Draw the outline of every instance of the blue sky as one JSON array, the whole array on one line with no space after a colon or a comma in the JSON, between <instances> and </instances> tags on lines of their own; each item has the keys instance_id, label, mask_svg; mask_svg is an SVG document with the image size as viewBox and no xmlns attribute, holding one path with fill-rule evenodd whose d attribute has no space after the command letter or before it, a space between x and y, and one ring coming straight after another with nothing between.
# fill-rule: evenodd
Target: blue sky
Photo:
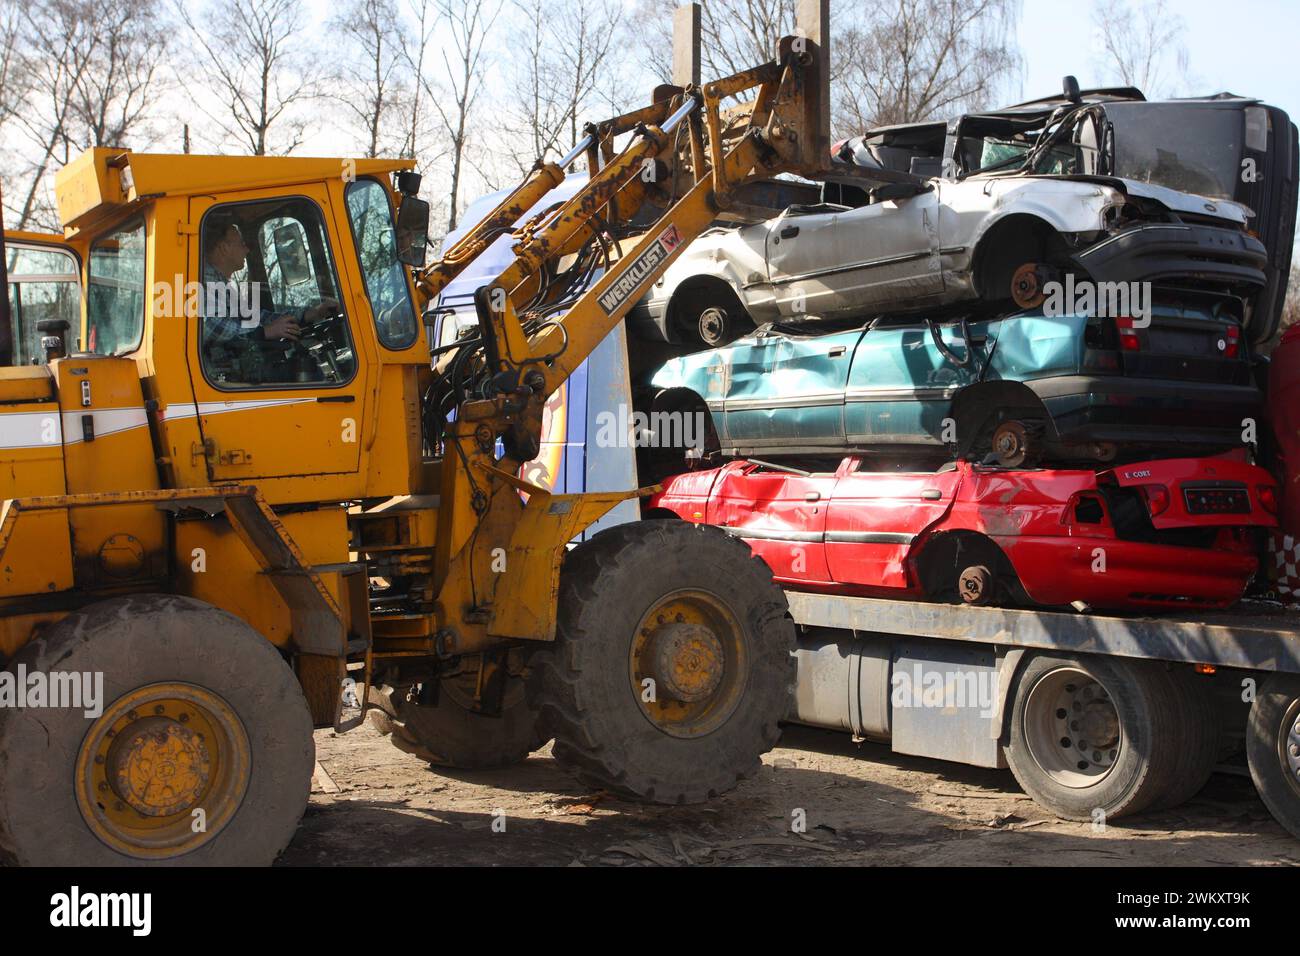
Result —
<instances>
[{"instance_id":1,"label":"blue sky","mask_svg":"<svg viewBox=\"0 0 1300 956\"><path fill-rule=\"evenodd\" d=\"M1295 122L1300 116L1300 1L1292 0L1167 0L1168 9L1182 19L1185 28L1184 43L1188 52L1188 69L1195 79L1188 94L1214 93L1224 90L1255 97L1286 110ZM1093 3L1067 0L1024 0L1019 25L1019 43L1024 62L1023 99L1059 92L1061 76L1074 73L1083 87L1103 85L1104 76L1099 76L1091 44Z\"/></svg>"}]
</instances>

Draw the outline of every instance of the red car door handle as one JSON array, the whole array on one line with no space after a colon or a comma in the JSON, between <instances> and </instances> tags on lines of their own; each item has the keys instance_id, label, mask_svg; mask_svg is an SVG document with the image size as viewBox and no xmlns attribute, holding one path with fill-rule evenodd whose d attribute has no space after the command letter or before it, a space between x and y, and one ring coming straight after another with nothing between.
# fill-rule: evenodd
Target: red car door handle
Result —
<instances>
[{"instance_id":1,"label":"red car door handle","mask_svg":"<svg viewBox=\"0 0 1300 956\"><path fill-rule=\"evenodd\" d=\"M920 496L922 500L940 500L942 497L942 492L937 489L927 489L922 491Z\"/></svg>"},{"instance_id":2,"label":"red car door handle","mask_svg":"<svg viewBox=\"0 0 1300 956\"><path fill-rule=\"evenodd\" d=\"M820 492L814 491L805 493L805 500L809 502L813 502L819 500L821 496Z\"/></svg>"}]
</instances>

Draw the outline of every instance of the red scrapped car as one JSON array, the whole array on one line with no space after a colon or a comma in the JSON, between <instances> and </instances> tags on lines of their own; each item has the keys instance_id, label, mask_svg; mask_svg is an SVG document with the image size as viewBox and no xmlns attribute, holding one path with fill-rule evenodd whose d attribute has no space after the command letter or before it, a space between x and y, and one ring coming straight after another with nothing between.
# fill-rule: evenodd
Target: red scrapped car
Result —
<instances>
[{"instance_id":1,"label":"red scrapped car","mask_svg":"<svg viewBox=\"0 0 1300 956\"><path fill-rule=\"evenodd\" d=\"M1075 605L1116 610L1181 606L1226 607L1239 599L1258 567L1259 530L1276 527L1277 486L1270 474L1233 453L1217 457L1162 460L1091 470L1015 470L955 462L936 471L868 470L881 467L859 457L794 465L747 460L675 476L648 503L646 517L676 517L720 526L746 541L770 565L778 581L791 588L876 596L902 596L983 604Z\"/></svg>"}]
</instances>

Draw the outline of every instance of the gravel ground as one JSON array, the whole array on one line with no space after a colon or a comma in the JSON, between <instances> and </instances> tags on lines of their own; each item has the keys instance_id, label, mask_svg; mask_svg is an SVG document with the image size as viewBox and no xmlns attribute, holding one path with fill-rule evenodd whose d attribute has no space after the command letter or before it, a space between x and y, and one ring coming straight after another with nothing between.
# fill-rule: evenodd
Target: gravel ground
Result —
<instances>
[{"instance_id":1,"label":"gravel ground","mask_svg":"<svg viewBox=\"0 0 1300 956\"><path fill-rule=\"evenodd\" d=\"M1272 820L1246 776L1218 772L1200 795L1183 807L1119 821L1096 833L1091 824L1059 821L1024 796L1010 773L894 754L884 745L854 742L846 735L800 727L788 728L780 746L764 758L761 772L725 796L700 807L662 807L631 804L585 788L568 776L544 749L516 767L490 772L436 772L365 725L346 735L317 731L318 767L310 805L298 834L282 858L281 865L753 865L760 864L881 865L1300 865L1300 843Z\"/></svg>"}]
</instances>

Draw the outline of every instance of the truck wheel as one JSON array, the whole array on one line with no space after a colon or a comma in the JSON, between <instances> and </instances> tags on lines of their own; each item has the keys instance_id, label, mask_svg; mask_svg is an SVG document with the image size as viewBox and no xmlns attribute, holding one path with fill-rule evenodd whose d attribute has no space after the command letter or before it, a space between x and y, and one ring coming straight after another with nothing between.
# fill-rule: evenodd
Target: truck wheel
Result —
<instances>
[{"instance_id":1,"label":"truck wheel","mask_svg":"<svg viewBox=\"0 0 1300 956\"><path fill-rule=\"evenodd\" d=\"M1107 820L1138 812L1169 791L1177 766L1177 749L1169 744L1178 723L1179 705L1172 679L1158 663L1078 656L1039 655L1030 661L1019 679L1012 712L1007 760L1018 782L1035 801L1065 819L1095 821L1099 810Z\"/></svg>"},{"instance_id":2,"label":"truck wheel","mask_svg":"<svg viewBox=\"0 0 1300 956\"><path fill-rule=\"evenodd\" d=\"M1166 791L1152 803L1151 810L1171 809L1187 802L1204 788L1218 762L1222 724L1209 681L1196 676L1189 670L1171 672L1180 712L1176 734L1169 742L1176 752L1178 763Z\"/></svg>"},{"instance_id":3,"label":"truck wheel","mask_svg":"<svg viewBox=\"0 0 1300 956\"><path fill-rule=\"evenodd\" d=\"M421 703L419 693L409 693L411 687L372 689L371 702L379 709L371 711L373 726L382 733L391 735L391 742L399 749L428 761L431 765L470 770L496 769L520 762L547 742L539 735L536 711L529 706L522 678L508 676L501 716L488 716L471 710L476 672L440 679L436 702Z\"/></svg>"},{"instance_id":4,"label":"truck wheel","mask_svg":"<svg viewBox=\"0 0 1300 956\"><path fill-rule=\"evenodd\" d=\"M773 583L770 569L743 544L715 528L668 521L628 523L601 532L569 554L562 572L556 647L534 657L529 691L539 703L544 733L555 738L554 757L586 783L636 799L669 804L697 803L729 790L758 769L761 756L779 741L779 723L790 709L795 681L794 632L783 591Z\"/></svg>"},{"instance_id":5,"label":"truck wheel","mask_svg":"<svg viewBox=\"0 0 1300 956\"><path fill-rule=\"evenodd\" d=\"M1277 821L1294 835L1300 839L1300 676L1274 673L1263 682L1256 700L1251 707L1247 727L1246 751L1250 772L1261 798Z\"/></svg>"},{"instance_id":6,"label":"truck wheel","mask_svg":"<svg viewBox=\"0 0 1300 956\"><path fill-rule=\"evenodd\" d=\"M311 716L298 681L277 650L245 622L226 612L186 596L142 595L103 601L69 615L23 647L9 664L9 671L55 675L89 674L102 681L98 715L87 717L83 707L5 708L0 717L0 854L19 865L85 866L160 863L192 865L269 865L291 840L308 801L315 758Z\"/></svg>"}]
</instances>

